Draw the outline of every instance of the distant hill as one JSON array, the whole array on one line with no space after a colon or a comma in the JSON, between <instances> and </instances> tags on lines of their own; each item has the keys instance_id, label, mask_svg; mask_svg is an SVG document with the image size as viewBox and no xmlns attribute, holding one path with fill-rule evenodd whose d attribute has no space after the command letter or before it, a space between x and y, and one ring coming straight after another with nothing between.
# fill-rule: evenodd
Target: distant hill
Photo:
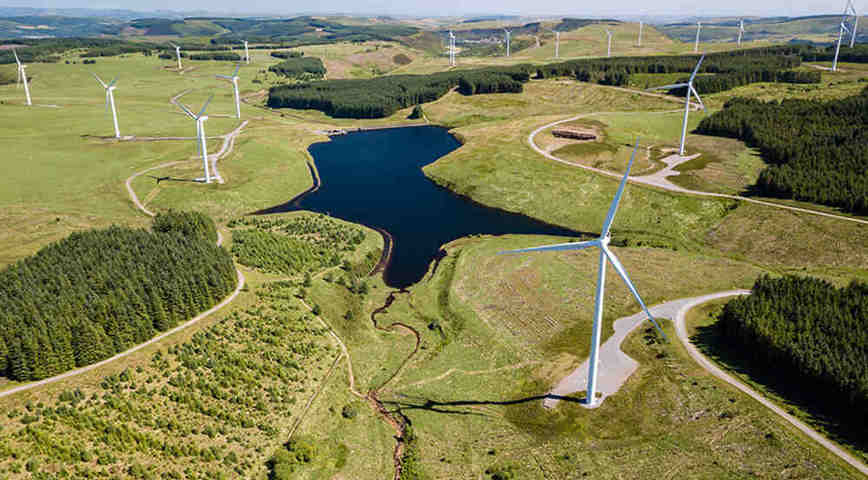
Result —
<instances>
[{"instance_id":1,"label":"distant hill","mask_svg":"<svg viewBox=\"0 0 868 480\"><path fill-rule=\"evenodd\" d=\"M809 41L817 43L829 42L833 40L839 31L841 15L813 15L815 16L795 17L745 18L745 32L744 37L745 41L758 40L766 40L783 42L790 41ZM718 19L702 19L701 41L709 42L733 42L737 39L739 18L726 17ZM666 24L656 28L671 38L687 42L694 41L696 33L696 22L679 22ZM860 42L868 39L868 30L860 26L861 33L857 38ZM863 16L860 20L860 25L866 25Z\"/></svg>"}]
</instances>

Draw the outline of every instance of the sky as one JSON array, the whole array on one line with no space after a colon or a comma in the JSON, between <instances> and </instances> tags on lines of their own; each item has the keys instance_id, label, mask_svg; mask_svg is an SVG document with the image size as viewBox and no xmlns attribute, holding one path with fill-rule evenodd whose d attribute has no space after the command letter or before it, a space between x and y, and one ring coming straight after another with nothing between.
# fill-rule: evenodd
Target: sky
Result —
<instances>
[{"instance_id":1,"label":"sky","mask_svg":"<svg viewBox=\"0 0 868 480\"><path fill-rule=\"evenodd\" d=\"M186 11L199 10L232 14L255 14L338 13L428 16L426 15L455 16L482 14L508 14L536 16L560 15L577 17L586 16L686 15L691 16L735 15L792 16L839 13L844 8L844 0L825 2L814 0L730 0L723 2L672 0L617 0L601 2L566 0L395 0L330 0L326 1L272 0L6 0L0 0L1 6L48 8L115 8L141 11L164 10ZM867 0L856 0L856 8L862 12L864 8L860 3Z\"/></svg>"}]
</instances>

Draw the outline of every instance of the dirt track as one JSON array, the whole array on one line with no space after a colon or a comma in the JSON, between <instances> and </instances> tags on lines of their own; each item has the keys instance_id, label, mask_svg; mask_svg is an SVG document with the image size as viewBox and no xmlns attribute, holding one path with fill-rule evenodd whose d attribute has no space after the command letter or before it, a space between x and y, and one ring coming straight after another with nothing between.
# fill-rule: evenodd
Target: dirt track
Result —
<instances>
[{"instance_id":1,"label":"dirt track","mask_svg":"<svg viewBox=\"0 0 868 480\"><path fill-rule=\"evenodd\" d=\"M629 177L631 182L650 186L685 194L731 199L758 204L771 207L815 215L868 225L868 220L827 213L810 209L795 207L734 195L691 190L680 187L669 182L665 177L673 175L672 166L677 162L665 162L669 165L667 175L654 174L646 176ZM548 128L561 124L600 114L627 113L625 112L596 112L574 116L546 124L532 131L527 138L528 145L539 154L550 160L558 162L571 167L580 168L613 178L621 179L622 174L584 165L568 162L556 157L537 146L534 140L537 135Z\"/></svg>"}]
</instances>

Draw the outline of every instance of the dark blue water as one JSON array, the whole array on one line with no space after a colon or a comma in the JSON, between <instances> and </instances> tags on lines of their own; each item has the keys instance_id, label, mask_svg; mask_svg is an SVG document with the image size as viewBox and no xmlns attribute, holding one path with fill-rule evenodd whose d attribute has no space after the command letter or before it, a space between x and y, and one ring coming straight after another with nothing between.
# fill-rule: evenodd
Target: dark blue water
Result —
<instances>
[{"instance_id":1,"label":"dark blue water","mask_svg":"<svg viewBox=\"0 0 868 480\"><path fill-rule=\"evenodd\" d=\"M422 279L444 243L473 234L540 234L576 237L578 232L546 224L528 217L482 206L450 192L425 177L421 168L460 147L460 143L442 127L425 126L358 132L332 137L331 141L310 145L309 150L315 161L322 183L318 190L305 194L295 201L261 212L272 213L303 209L323 213L352 222L382 229L390 233L394 242L391 260L384 272L385 283L394 287L406 287Z\"/></svg>"}]
</instances>

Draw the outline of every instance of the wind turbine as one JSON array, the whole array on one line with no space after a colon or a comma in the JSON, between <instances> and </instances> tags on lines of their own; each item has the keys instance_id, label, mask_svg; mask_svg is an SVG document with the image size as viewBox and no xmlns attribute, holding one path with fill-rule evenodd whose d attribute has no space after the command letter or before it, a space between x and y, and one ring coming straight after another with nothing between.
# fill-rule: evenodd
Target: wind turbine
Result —
<instances>
[{"instance_id":1,"label":"wind turbine","mask_svg":"<svg viewBox=\"0 0 868 480\"><path fill-rule=\"evenodd\" d=\"M243 41L245 52L245 58L246 64L249 64L250 62L250 58L248 46L248 41L246 40Z\"/></svg>"},{"instance_id":2,"label":"wind turbine","mask_svg":"<svg viewBox=\"0 0 868 480\"><path fill-rule=\"evenodd\" d=\"M240 111L240 101L238 81L239 79L238 73L242 64L239 62L237 65L235 70L232 75L216 75L216 78L226 80L230 82L233 86L234 94L235 106L236 114L236 118L240 119L241 112Z\"/></svg>"},{"instance_id":3,"label":"wind turbine","mask_svg":"<svg viewBox=\"0 0 868 480\"><path fill-rule=\"evenodd\" d=\"M664 86L650 89L651 90L669 90L686 87L687 91L681 138L680 142L679 155L684 157L685 149L685 144L688 121L690 105L691 95L693 95L699 103L703 110L707 113L707 111L698 93L693 86L693 82L698 72L705 55L703 54L691 75L687 83Z\"/></svg>"},{"instance_id":4,"label":"wind turbine","mask_svg":"<svg viewBox=\"0 0 868 480\"><path fill-rule=\"evenodd\" d=\"M449 50L450 66L454 67L456 65L455 56L455 44L456 38L453 32L450 29L449 34L450 45Z\"/></svg>"},{"instance_id":5,"label":"wind turbine","mask_svg":"<svg viewBox=\"0 0 868 480\"><path fill-rule=\"evenodd\" d=\"M611 57L611 50L612 36L612 32L608 29L606 29L606 33L608 38L607 57Z\"/></svg>"},{"instance_id":6,"label":"wind turbine","mask_svg":"<svg viewBox=\"0 0 868 480\"><path fill-rule=\"evenodd\" d=\"M697 27L695 43L694 49L694 53L698 53L698 48L700 39L701 23L700 21L697 21Z\"/></svg>"},{"instance_id":7,"label":"wind turbine","mask_svg":"<svg viewBox=\"0 0 868 480\"><path fill-rule=\"evenodd\" d=\"M744 25L744 21L745 20L741 19L739 25L737 44L738 48L740 48L742 43L743 34L745 33Z\"/></svg>"},{"instance_id":8,"label":"wind turbine","mask_svg":"<svg viewBox=\"0 0 868 480\"><path fill-rule=\"evenodd\" d=\"M29 89L29 85L26 74L26 66L22 63L17 55L17 52L13 48L13 53L17 64L18 78L18 87L23 82L25 91L26 101L27 107L32 105L30 92Z\"/></svg>"},{"instance_id":9,"label":"wind turbine","mask_svg":"<svg viewBox=\"0 0 868 480\"><path fill-rule=\"evenodd\" d=\"M544 246L501 252L499 254L507 254L546 251L580 250L596 246L600 250L595 302L595 309L590 352L586 404L590 406L596 403L596 395L597 373L599 365L599 348L602 325L604 292L607 260L617 272L663 338L667 338L645 304L620 261L608 247L610 240L610 229L627 182L628 178L639 144L638 139L626 170L611 204L600 235L597 239L589 241Z\"/></svg>"},{"instance_id":10,"label":"wind turbine","mask_svg":"<svg viewBox=\"0 0 868 480\"><path fill-rule=\"evenodd\" d=\"M119 129L117 116L115 103L113 93L116 87L117 77L107 84L101 80L101 78L95 74L92 74L105 90L106 100L106 109L111 109L114 128L116 138L120 138L120 134Z\"/></svg>"},{"instance_id":11,"label":"wind turbine","mask_svg":"<svg viewBox=\"0 0 868 480\"><path fill-rule=\"evenodd\" d=\"M835 55L832 68L832 71L837 71L837 66L840 49L843 38L845 32L849 33L849 29L846 26L846 16L841 21L840 26L839 35L836 48Z\"/></svg>"},{"instance_id":12,"label":"wind turbine","mask_svg":"<svg viewBox=\"0 0 868 480\"><path fill-rule=\"evenodd\" d=\"M848 12L854 17L853 28L851 35L850 44L850 48L854 48L857 34L858 24L859 20L859 16L856 10L854 5L853 0L848 0L848 4L845 10L845 16Z\"/></svg>"},{"instance_id":13,"label":"wind turbine","mask_svg":"<svg viewBox=\"0 0 868 480\"><path fill-rule=\"evenodd\" d=\"M169 42L170 45L175 48L178 66L178 70L180 71L182 70L181 53L180 54L181 47L171 42Z\"/></svg>"},{"instance_id":14,"label":"wind turbine","mask_svg":"<svg viewBox=\"0 0 868 480\"><path fill-rule=\"evenodd\" d=\"M642 19L641 21L640 19L639 24L638 41L636 46L641 47L642 40L643 24L644 26Z\"/></svg>"},{"instance_id":15,"label":"wind turbine","mask_svg":"<svg viewBox=\"0 0 868 480\"><path fill-rule=\"evenodd\" d=\"M555 47L555 58L559 58L559 46L560 32L555 30L551 30L555 35L556 40Z\"/></svg>"},{"instance_id":16,"label":"wind turbine","mask_svg":"<svg viewBox=\"0 0 868 480\"><path fill-rule=\"evenodd\" d=\"M178 104L182 109L190 118L195 120L197 125L197 141L203 161L204 175L204 183L210 183L211 179L208 162L207 146L204 126L204 122L208 120L208 116L204 115L208 105L215 95L211 95L205 103L199 113L195 114L185 106L179 102Z\"/></svg>"},{"instance_id":17,"label":"wind turbine","mask_svg":"<svg viewBox=\"0 0 868 480\"><path fill-rule=\"evenodd\" d=\"M511 33L509 29L504 28L506 43L506 56L509 57L510 55L510 37Z\"/></svg>"}]
</instances>

